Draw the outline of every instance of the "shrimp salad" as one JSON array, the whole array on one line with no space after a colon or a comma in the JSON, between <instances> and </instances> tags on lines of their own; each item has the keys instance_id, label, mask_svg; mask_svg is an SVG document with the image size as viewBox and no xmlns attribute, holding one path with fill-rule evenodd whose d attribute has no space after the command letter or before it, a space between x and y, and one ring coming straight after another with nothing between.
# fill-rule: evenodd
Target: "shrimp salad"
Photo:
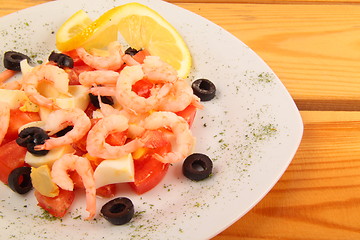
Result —
<instances>
[{"instance_id":1,"label":"shrimp salad","mask_svg":"<svg viewBox=\"0 0 360 240\"><path fill-rule=\"evenodd\" d=\"M150 190L162 180L170 164L184 161L194 151L195 139L190 129L197 109L203 108L200 101L187 80L178 77L176 70L156 56L151 56L146 50L124 51L123 47L118 41L109 43L106 55L97 55L82 48L63 53L51 53L48 61L39 65L31 66L26 59L18 62L22 76L20 80L14 81L10 79L18 70L6 69L0 76L0 120L2 124L0 131L0 151L5 153L0 163L0 179L15 191L24 193L13 189L24 189L30 184L29 190L33 188L40 207L56 217L64 217L74 199L75 189L84 189L86 194L87 221L96 217L96 196L111 198L116 196L116 184L128 182L137 194L141 194ZM26 182L26 173L31 180ZM105 209L101 213L106 217ZM12 165L5 162L12 161Z\"/></svg>"}]
</instances>

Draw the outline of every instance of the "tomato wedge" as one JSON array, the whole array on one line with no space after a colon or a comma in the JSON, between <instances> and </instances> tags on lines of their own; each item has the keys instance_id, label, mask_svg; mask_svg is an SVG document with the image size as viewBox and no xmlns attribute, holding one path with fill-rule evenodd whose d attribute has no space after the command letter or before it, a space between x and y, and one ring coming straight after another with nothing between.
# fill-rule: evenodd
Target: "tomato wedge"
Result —
<instances>
[{"instance_id":1,"label":"tomato wedge","mask_svg":"<svg viewBox=\"0 0 360 240\"><path fill-rule=\"evenodd\" d=\"M40 117L38 113L34 112L24 112L18 109L11 109L10 112L10 123L6 134L3 143L4 143L8 142L17 138L18 134L18 129L25 124L30 123L28 122L39 121Z\"/></svg>"},{"instance_id":2,"label":"tomato wedge","mask_svg":"<svg viewBox=\"0 0 360 240\"><path fill-rule=\"evenodd\" d=\"M27 152L26 148L21 147L17 144L15 140L14 140L2 145L0 148L0 180L6 184L8 183L8 177L12 170L16 169L16 168L24 166L25 164L24 160L26 152Z\"/></svg>"},{"instance_id":3,"label":"tomato wedge","mask_svg":"<svg viewBox=\"0 0 360 240\"><path fill-rule=\"evenodd\" d=\"M53 198L44 196L39 193L39 192L35 190L35 196L38 202L38 206L39 206L48 212L55 217L61 218L62 217L66 214L72 203L75 197L75 195L74 191L69 191L61 189L59 189L59 195Z\"/></svg>"},{"instance_id":4,"label":"tomato wedge","mask_svg":"<svg viewBox=\"0 0 360 240\"><path fill-rule=\"evenodd\" d=\"M169 168L169 164L160 162L151 155L147 154L145 157L134 161L135 175L135 181L129 183L133 190L139 195L144 193L152 189L159 184L166 174Z\"/></svg>"}]
</instances>

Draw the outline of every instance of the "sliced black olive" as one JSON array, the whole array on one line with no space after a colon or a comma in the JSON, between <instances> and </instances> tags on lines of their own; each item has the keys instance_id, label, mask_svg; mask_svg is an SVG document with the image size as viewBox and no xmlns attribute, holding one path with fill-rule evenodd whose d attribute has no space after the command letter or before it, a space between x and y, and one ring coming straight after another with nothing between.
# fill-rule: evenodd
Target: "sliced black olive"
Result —
<instances>
[{"instance_id":1,"label":"sliced black olive","mask_svg":"<svg viewBox=\"0 0 360 240\"><path fill-rule=\"evenodd\" d=\"M134 214L134 206L131 200L125 197L120 197L112 200L106 203L101 209L101 213L104 217L107 220L111 223L115 225L122 225L127 223L133 218Z\"/></svg>"},{"instance_id":2,"label":"sliced black olive","mask_svg":"<svg viewBox=\"0 0 360 240\"><path fill-rule=\"evenodd\" d=\"M216 89L215 85L209 80L207 79L196 79L192 84L192 88L195 95L199 97L201 101L208 101L214 98L215 97Z\"/></svg>"},{"instance_id":3,"label":"sliced black olive","mask_svg":"<svg viewBox=\"0 0 360 240\"><path fill-rule=\"evenodd\" d=\"M65 54L61 53L57 53L53 51L48 58L49 61L52 61L56 63L59 67L63 68L65 67L72 68L74 67L74 63L73 59L69 56Z\"/></svg>"},{"instance_id":4,"label":"sliced black olive","mask_svg":"<svg viewBox=\"0 0 360 240\"><path fill-rule=\"evenodd\" d=\"M190 155L185 159L182 169L184 176L185 176L190 179L195 181L199 181L209 177L212 172L213 165L212 161L207 155L199 153L195 153Z\"/></svg>"},{"instance_id":5,"label":"sliced black olive","mask_svg":"<svg viewBox=\"0 0 360 240\"><path fill-rule=\"evenodd\" d=\"M21 70L20 66L20 62L25 59L27 59L29 63L30 62L30 58L24 54L17 52L13 51L9 51L4 53L4 67L10 70L19 71Z\"/></svg>"},{"instance_id":6,"label":"sliced black olive","mask_svg":"<svg viewBox=\"0 0 360 240\"><path fill-rule=\"evenodd\" d=\"M128 55L132 56L136 55L139 51L133 48L130 47L125 50L125 54L130 54Z\"/></svg>"},{"instance_id":7,"label":"sliced black olive","mask_svg":"<svg viewBox=\"0 0 360 240\"><path fill-rule=\"evenodd\" d=\"M91 103L97 108L100 108L99 99L98 101L98 96L94 95L90 93L89 94ZM101 102L105 104L111 105L115 104L114 103L113 99L109 96L100 96Z\"/></svg>"},{"instance_id":8,"label":"sliced black olive","mask_svg":"<svg viewBox=\"0 0 360 240\"><path fill-rule=\"evenodd\" d=\"M73 129L73 126L67 126L67 127L54 134L56 137L61 137L65 135L65 134Z\"/></svg>"},{"instance_id":9,"label":"sliced black olive","mask_svg":"<svg viewBox=\"0 0 360 240\"><path fill-rule=\"evenodd\" d=\"M19 134L17 139L16 140L17 144L23 147L26 147L29 152L37 156L41 156L45 155L50 151L46 150L36 150L34 149L36 145L40 145L45 143L45 140L49 138L48 134L42 129L38 127L30 127L23 129Z\"/></svg>"},{"instance_id":10,"label":"sliced black olive","mask_svg":"<svg viewBox=\"0 0 360 240\"><path fill-rule=\"evenodd\" d=\"M11 189L15 192L16 192L20 194L24 194L28 192L33 188L30 175L31 171L31 167L20 167L15 169L9 174L8 179L8 184Z\"/></svg>"}]
</instances>

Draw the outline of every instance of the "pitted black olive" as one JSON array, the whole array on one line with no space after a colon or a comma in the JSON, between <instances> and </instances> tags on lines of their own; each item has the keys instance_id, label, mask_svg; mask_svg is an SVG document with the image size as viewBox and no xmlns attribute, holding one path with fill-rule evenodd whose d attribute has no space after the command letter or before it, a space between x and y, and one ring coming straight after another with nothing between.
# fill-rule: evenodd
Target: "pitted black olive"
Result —
<instances>
[{"instance_id":1,"label":"pitted black olive","mask_svg":"<svg viewBox=\"0 0 360 240\"><path fill-rule=\"evenodd\" d=\"M208 101L214 98L215 97L216 89L215 85L209 80L207 79L196 79L192 84L193 93L200 98L201 101Z\"/></svg>"},{"instance_id":2,"label":"pitted black olive","mask_svg":"<svg viewBox=\"0 0 360 240\"><path fill-rule=\"evenodd\" d=\"M65 134L73 129L73 126L67 126L67 127L61 130L54 134L54 136L59 137L61 137L65 135Z\"/></svg>"},{"instance_id":3,"label":"pitted black olive","mask_svg":"<svg viewBox=\"0 0 360 240\"><path fill-rule=\"evenodd\" d=\"M65 67L72 68L74 67L74 63L73 59L69 56L65 54L61 53L57 53L53 51L50 55L48 59L50 61L52 61L56 63L59 67L63 68Z\"/></svg>"},{"instance_id":4,"label":"pitted black olive","mask_svg":"<svg viewBox=\"0 0 360 240\"><path fill-rule=\"evenodd\" d=\"M20 167L15 169L9 174L8 179L8 185L13 191L18 193L20 194L24 194L28 192L33 188L30 175L31 173L31 168L29 167Z\"/></svg>"},{"instance_id":5,"label":"pitted black olive","mask_svg":"<svg viewBox=\"0 0 360 240\"><path fill-rule=\"evenodd\" d=\"M98 96L94 95L90 93L89 94L91 103L97 108L101 108L100 107ZM109 96L100 96L101 102L105 104L111 105L115 104L114 103L113 99Z\"/></svg>"},{"instance_id":6,"label":"pitted black olive","mask_svg":"<svg viewBox=\"0 0 360 240\"><path fill-rule=\"evenodd\" d=\"M29 63L30 62L30 58L24 54L17 52L13 51L9 51L4 53L4 67L10 70L19 71L21 71L20 64L21 61L25 59L27 59Z\"/></svg>"},{"instance_id":7,"label":"pitted black olive","mask_svg":"<svg viewBox=\"0 0 360 240\"><path fill-rule=\"evenodd\" d=\"M183 164L182 170L184 175L185 176L190 179L195 181L199 181L209 177L212 172L213 167L213 163L212 161L207 155L199 153L193 153L186 158Z\"/></svg>"},{"instance_id":8,"label":"pitted black olive","mask_svg":"<svg viewBox=\"0 0 360 240\"><path fill-rule=\"evenodd\" d=\"M50 139L47 133L42 129L38 127L29 127L24 129L19 133L17 140L16 138L16 140L17 144L23 147L26 147L29 152L37 156L41 156L45 155L50 151L46 150L34 150L35 146L39 145L44 144L46 139Z\"/></svg>"},{"instance_id":9,"label":"pitted black olive","mask_svg":"<svg viewBox=\"0 0 360 240\"><path fill-rule=\"evenodd\" d=\"M128 55L132 56L136 55L139 51L133 48L130 47L125 50L125 54L130 54Z\"/></svg>"},{"instance_id":10,"label":"pitted black olive","mask_svg":"<svg viewBox=\"0 0 360 240\"><path fill-rule=\"evenodd\" d=\"M106 220L115 225L122 225L127 223L133 218L134 214L134 206L131 200L125 197L120 197L112 200L106 203L101 209L101 213Z\"/></svg>"}]
</instances>

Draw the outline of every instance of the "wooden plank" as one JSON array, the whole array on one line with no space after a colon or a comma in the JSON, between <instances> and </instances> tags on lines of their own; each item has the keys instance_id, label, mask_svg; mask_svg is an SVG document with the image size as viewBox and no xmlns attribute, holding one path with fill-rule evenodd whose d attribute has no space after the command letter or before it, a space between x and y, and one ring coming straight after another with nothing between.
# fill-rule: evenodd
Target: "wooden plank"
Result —
<instances>
[{"instance_id":1,"label":"wooden plank","mask_svg":"<svg viewBox=\"0 0 360 240\"><path fill-rule=\"evenodd\" d=\"M213 239L220 240L224 239L231 240L239 239L246 240L275 239L310 240L325 239L329 240L342 239L360 239L360 130L360 113L358 112L343 116L343 113L329 112L319 113L310 112L302 113L305 124L304 136L299 149L295 157L287 170L279 181L264 199L242 218L229 228Z\"/></svg>"},{"instance_id":2,"label":"wooden plank","mask_svg":"<svg viewBox=\"0 0 360 240\"><path fill-rule=\"evenodd\" d=\"M297 103L299 108L303 110L360 110L360 70L360 43L360 26L358 20L360 16L360 5L298 5L246 4L179 4L180 6L197 13L223 27L244 42L264 59L281 79Z\"/></svg>"}]
</instances>

